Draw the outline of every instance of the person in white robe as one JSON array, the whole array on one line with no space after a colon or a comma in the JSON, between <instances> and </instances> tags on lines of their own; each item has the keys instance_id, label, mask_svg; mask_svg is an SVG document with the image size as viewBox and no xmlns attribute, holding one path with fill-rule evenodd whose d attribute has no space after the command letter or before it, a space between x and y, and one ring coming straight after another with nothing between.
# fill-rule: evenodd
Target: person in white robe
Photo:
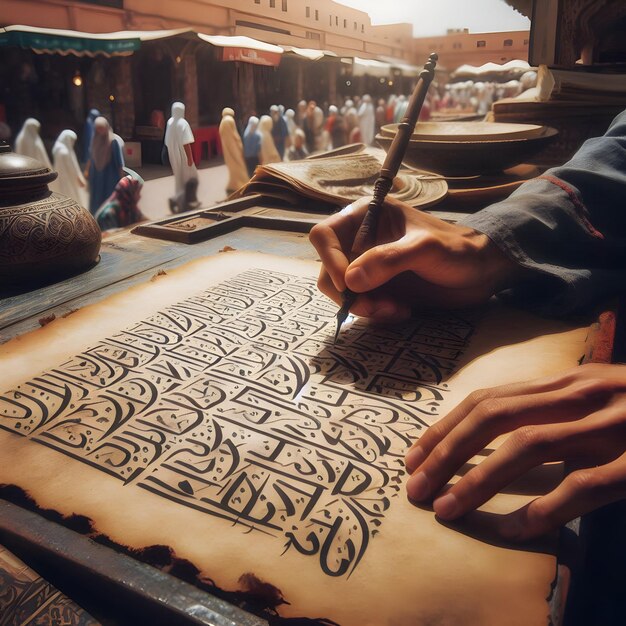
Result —
<instances>
[{"instance_id":1,"label":"person in white robe","mask_svg":"<svg viewBox=\"0 0 626 626\"><path fill-rule=\"evenodd\" d=\"M57 192L73 199L80 205L84 207L88 207L86 186L87 184L82 171L79 165L75 150L75 145L78 137L74 131L67 129L61 132L54 145L52 150L53 162L53 168L57 172L58 176L57 180L52 183L51 188Z\"/></svg>"},{"instance_id":2,"label":"person in white robe","mask_svg":"<svg viewBox=\"0 0 626 626\"><path fill-rule=\"evenodd\" d=\"M15 144L15 149L16 153L33 158L43 163L52 170L52 165L49 158L42 140L39 133L41 126L40 122L34 118L28 118L24 123L22 128L17 136Z\"/></svg>"},{"instance_id":3,"label":"person in white robe","mask_svg":"<svg viewBox=\"0 0 626 626\"><path fill-rule=\"evenodd\" d=\"M292 145L293 144L294 138L294 133L298 127L295 120L295 111L292 109L287 109L285 113L285 120L287 124L289 134Z\"/></svg>"},{"instance_id":4,"label":"person in white robe","mask_svg":"<svg viewBox=\"0 0 626 626\"><path fill-rule=\"evenodd\" d=\"M234 116L235 114L233 108L224 108L222 112L222 118L219 127L219 131L223 154L229 173L229 180L226 190L229 194L237 190L246 184L249 179L246 165L244 157L242 140L237 129Z\"/></svg>"},{"instance_id":5,"label":"person in white robe","mask_svg":"<svg viewBox=\"0 0 626 626\"><path fill-rule=\"evenodd\" d=\"M260 162L262 165L272 163L281 162L282 160L272 137L272 131L273 123L272 118L268 115L263 115L260 120L258 128L261 135L261 141Z\"/></svg>"},{"instance_id":6,"label":"person in white robe","mask_svg":"<svg viewBox=\"0 0 626 626\"><path fill-rule=\"evenodd\" d=\"M400 95L397 100L394 112L394 117L393 119L394 123L400 123L404 117L407 109L409 101L406 96Z\"/></svg>"},{"instance_id":7,"label":"person in white robe","mask_svg":"<svg viewBox=\"0 0 626 626\"><path fill-rule=\"evenodd\" d=\"M359 119L359 126L361 133L361 141L367 146L371 145L374 141L376 121L375 109L370 95L364 95L357 114Z\"/></svg>"},{"instance_id":8,"label":"person in white robe","mask_svg":"<svg viewBox=\"0 0 626 626\"><path fill-rule=\"evenodd\" d=\"M319 151L324 149L324 137L323 132L324 128L325 118L323 111L320 106L315 106L313 111L314 131L314 147L315 151Z\"/></svg>"},{"instance_id":9,"label":"person in white robe","mask_svg":"<svg viewBox=\"0 0 626 626\"><path fill-rule=\"evenodd\" d=\"M298 127L303 128L304 120L306 116L307 112L307 102L304 100L300 100L297 105L295 115L295 122Z\"/></svg>"},{"instance_id":10,"label":"person in white robe","mask_svg":"<svg viewBox=\"0 0 626 626\"><path fill-rule=\"evenodd\" d=\"M185 118L185 105L181 102L173 102L171 110L171 116L167 123L164 141L175 180L175 196L169 200L171 209L187 210L189 204L197 204L194 191L194 197L187 197L186 192L192 188L190 181L196 181L195 186L197 190L198 173L194 162L191 147L195 140L190 124Z\"/></svg>"},{"instance_id":11,"label":"person in white robe","mask_svg":"<svg viewBox=\"0 0 626 626\"><path fill-rule=\"evenodd\" d=\"M361 135L356 108L352 105L347 108L344 117L347 140L348 144L361 142Z\"/></svg>"}]
</instances>

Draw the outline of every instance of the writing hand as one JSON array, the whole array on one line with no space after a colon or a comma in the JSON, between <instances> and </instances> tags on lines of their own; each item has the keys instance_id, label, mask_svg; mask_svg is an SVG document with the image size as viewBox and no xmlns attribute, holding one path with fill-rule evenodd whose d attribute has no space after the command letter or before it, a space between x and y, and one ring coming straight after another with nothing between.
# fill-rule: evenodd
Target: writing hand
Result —
<instances>
[{"instance_id":1,"label":"writing hand","mask_svg":"<svg viewBox=\"0 0 626 626\"><path fill-rule=\"evenodd\" d=\"M486 236L470 228L448 223L391 198L387 200L378 225L376 245L354 260L350 261L350 251L357 232L366 214L370 198L364 198L315 226L310 232L310 240L319 254L323 264L318 283L319 289L337 303L341 304L341 294L346 286L359 295L351 310L355 314L381 321L389 320L398 321L409 317L413 308L420 305L451 307L469 306L486 300L522 270L512 261L508 260Z\"/></svg>"},{"instance_id":2,"label":"writing hand","mask_svg":"<svg viewBox=\"0 0 626 626\"><path fill-rule=\"evenodd\" d=\"M504 538L512 540L525 540L544 534L585 513L626 496L626 366L589 364L552 377L475 392L424 434L405 457L407 468L412 474L407 483L408 497L414 501L434 500L434 511L443 520L454 520L479 507L507 485L535 466L554 461L567 461L576 468L553 491L532 501L520 509L502 517L497 526ZM471 458L498 436L510 432L503 444L446 491L441 491L452 476Z\"/></svg>"}]
</instances>

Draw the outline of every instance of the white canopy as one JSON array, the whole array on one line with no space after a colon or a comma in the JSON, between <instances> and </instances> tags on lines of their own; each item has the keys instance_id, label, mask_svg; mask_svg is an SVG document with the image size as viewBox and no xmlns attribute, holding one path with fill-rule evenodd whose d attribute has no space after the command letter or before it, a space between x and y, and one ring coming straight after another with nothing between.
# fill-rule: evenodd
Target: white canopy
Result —
<instances>
[{"instance_id":1,"label":"white canopy","mask_svg":"<svg viewBox=\"0 0 626 626\"><path fill-rule=\"evenodd\" d=\"M283 44L281 47L286 54L291 54L299 56L311 61L317 61L325 57L331 57L335 58L339 55L327 50L311 49L300 48Z\"/></svg>"},{"instance_id":2,"label":"white canopy","mask_svg":"<svg viewBox=\"0 0 626 626\"><path fill-rule=\"evenodd\" d=\"M235 36L207 35L202 33L198 33L199 38L215 46L224 47L243 48L278 54L282 55L283 51L281 47L263 42L246 36Z\"/></svg>"},{"instance_id":3,"label":"white canopy","mask_svg":"<svg viewBox=\"0 0 626 626\"><path fill-rule=\"evenodd\" d=\"M409 63L402 59L398 59L381 55L379 58L382 62L388 63L392 69L400 70L404 76L418 76L423 68L417 66Z\"/></svg>"},{"instance_id":4,"label":"white canopy","mask_svg":"<svg viewBox=\"0 0 626 626\"><path fill-rule=\"evenodd\" d=\"M371 59L364 59L359 57L355 57L351 59L352 65L352 70L353 76L362 76L366 75L380 77L389 77L392 69L391 64ZM341 60L345 62L344 59Z\"/></svg>"},{"instance_id":5,"label":"white canopy","mask_svg":"<svg viewBox=\"0 0 626 626\"><path fill-rule=\"evenodd\" d=\"M520 75L533 68L525 61L521 60L512 60L504 64L499 64L491 62L486 63L478 67L466 64L462 65L453 72L452 78L473 77L489 74L518 74Z\"/></svg>"}]
</instances>

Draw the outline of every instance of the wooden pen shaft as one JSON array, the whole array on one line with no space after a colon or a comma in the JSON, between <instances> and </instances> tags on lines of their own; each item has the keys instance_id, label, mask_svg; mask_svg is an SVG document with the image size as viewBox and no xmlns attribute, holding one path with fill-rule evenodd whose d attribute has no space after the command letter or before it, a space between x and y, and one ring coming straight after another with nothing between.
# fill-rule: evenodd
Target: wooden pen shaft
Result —
<instances>
[{"instance_id":1,"label":"wooden pen shaft","mask_svg":"<svg viewBox=\"0 0 626 626\"><path fill-rule=\"evenodd\" d=\"M392 180L397 174L401 165L421 111L428 90L434 76L435 61L431 59L425 66L419 77L418 84L412 95L405 115L400 123L384 162L381 171L381 175Z\"/></svg>"},{"instance_id":2,"label":"wooden pen shaft","mask_svg":"<svg viewBox=\"0 0 626 626\"><path fill-rule=\"evenodd\" d=\"M351 251L352 259L356 258L375 244L379 218L387 195L392 188L394 179L400 168L430 85L432 81L437 58L436 54L432 54L421 72L416 86L411 97L404 117L399 125L382 167L380 175L375 183L374 198L370 203L364 219L356 235Z\"/></svg>"},{"instance_id":3,"label":"wooden pen shaft","mask_svg":"<svg viewBox=\"0 0 626 626\"><path fill-rule=\"evenodd\" d=\"M378 227L379 218L387 195L393 184L393 180L380 175L375 184L374 191L374 196L368 205L368 209L362 223L357 232L351 251L351 256L353 260L375 244Z\"/></svg>"},{"instance_id":4,"label":"wooden pen shaft","mask_svg":"<svg viewBox=\"0 0 626 626\"><path fill-rule=\"evenodd\" d=\"M408 105L406 113L399 126L374 188L374 196L368 207L365 217L358 230L350 254L351 260L353 260L375 245L380 215L387 195L392 188L394 179L398 172L401 165L431 82L434 76L434 70L438 56L433 52L425 65ZM346 288L342 293L342 305L337 315L337 329L335 337L336 341L342 326L348 315L351 307L356 300L357 294Z\"/></svg>"}]
</instances>

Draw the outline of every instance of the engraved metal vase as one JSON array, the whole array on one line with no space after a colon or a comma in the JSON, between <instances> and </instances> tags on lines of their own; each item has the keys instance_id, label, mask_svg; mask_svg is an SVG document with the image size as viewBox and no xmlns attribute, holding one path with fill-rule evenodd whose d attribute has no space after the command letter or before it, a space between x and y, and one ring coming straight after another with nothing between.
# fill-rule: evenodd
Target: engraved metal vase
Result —
<instances>
[{"instance_id":1,"label":"engraved metal vase","mask_svg":"<svg viewBox=\"0 0 626 626\"><path fill-rule=\"evenodd\" d=\"M59 280L89 268L97 261L102 238L100 228L92 215L74 200L49 190L48 184L56 179L57 174L38 160L12 153L8 145L0 143L0 287L29 284L37 284Z\"/></svg>"}]
</instances>

